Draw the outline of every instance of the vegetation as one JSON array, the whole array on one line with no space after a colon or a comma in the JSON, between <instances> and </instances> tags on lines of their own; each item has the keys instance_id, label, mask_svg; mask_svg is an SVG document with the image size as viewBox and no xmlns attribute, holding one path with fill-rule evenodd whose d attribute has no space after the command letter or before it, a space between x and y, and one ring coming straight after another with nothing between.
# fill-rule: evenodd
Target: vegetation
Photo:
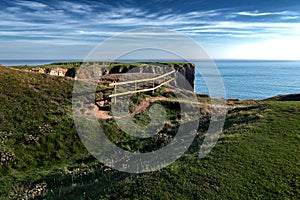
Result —
<instances>
[{"instance_id":1,"label":"vegetation","mask_svg":"<svg viewBox=\"0 0 300 200\"><path fill-rule=\"evenodd\" d=\"M203 159L199 159L199 146L202 140L202 134L206 129L207 121L203 121L204 128L200 126L199 133L193 144L183 156L168 167L155 172L140 174L131 174L117 171L109 168L100 163L88 153L76 133L72 118L71 103L73 80L62 77L16 71L5 67L0 67L0 155L1 159L0 170L0 199L34 199L38 198L55 199L300 199L300 120L300 103L295 101L279 102L274 100L264 101L243 101L233 100L228 103L229 109L223 132L217 144L210 154ZM116 125L113 119L108 119L100 121L108 137L117 145L129 151L156 149L165 145L165 139L161 137L157 139L140 139L123 133ZM179 114L176 102L159 101L167 110L167 114L170 124L161 131L172 138ZM147 123L148 111L135 116L136 123ZM137 104L141 103L142 99L153 94L148 93L144 95L133 97L133 103ZM199 95L198 99L204 102L210 101L208 97ZM160 95L171 96L162 88Z\"/></svg>"},{"instance_id":2,"label":"vegetation","mask_svg":"<svg viewBox=\"0 0 300 200\"><path fill-rule=\"evenodd\" d=\"M54 63L37 66L36 67L40 68L51 69L60 68L64 68L68 69L75 68L76 70L81 66L89 65L93 65L98 63L102 68L103 64L109 70L116 69L121 72L121 71L125 71L126 72L137 67L143 67L151 65L155 66L159 65L163 65L173 67L176 65L181 65L188 64L185 62L138 62L134 62L122 63L114 62L108 63L110 62L106 62L94 61L96 62L90 61L80 61L78 62L68 62ZM23 66L13 66L14 68L19 69L33 69L33 67L31 66L25 65Z\"/></svg>"},{"instance_id":3,"label":"vegetation","mask_svg":"<svg viewBox=\"0 0 300 200\"><path fill-rule=\"evenodd\" d=\"M67 68L68 69L72 68L76 68L76 69L80 67L81 66L83 62L68 62L64 63L53 63L49 64L41 65L34 67L26 65L22 66L23 65L19 66L13 66L14 68L19 69L33 69L38 67L39 68L47 68L51 69L59 67Z\"/></svg>"}]
</instances>

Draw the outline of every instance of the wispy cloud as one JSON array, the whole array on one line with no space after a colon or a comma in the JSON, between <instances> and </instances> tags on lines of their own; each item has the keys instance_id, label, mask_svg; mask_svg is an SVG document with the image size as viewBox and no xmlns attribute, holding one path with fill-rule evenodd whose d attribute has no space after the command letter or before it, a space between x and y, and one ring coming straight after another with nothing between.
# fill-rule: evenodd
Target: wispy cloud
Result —
<instances>
[{"instance_id":1,"label":"wispy cloud","mask_svg":"<svg viewBox=\"0 0 300 200\"><path fill-rule=\"evenodd\" d=\"M39 2L29 1L14 1L15 5L22 6L33 9L38 9L47 7L47 5Z\"/></svg>"},{"instance_id":2,"label":"wispy cloud","mask_svg":"<svg viewBox=\"0 0 300 200\"><path fill-rule=\"evenodd\" d=\"M281 29L288 28L288 30L282 31L286 34L289 30L298 29L300 25L296 23L261 22L237 21L232 20L224 22L225 16L229 15L250 16L255 17L273 15L278 15L286 19L297 19L296 13L291 11L271 12L248 11L236 12L229 9L194 11L183 13L177 13L171 10L161 13L135 7L126 7L122 6L114 7L101 3L97 5L85 3L81 3L65 1L61 1L54 5L47 5L42 3L30 1L16 1L13 6L0 13L0 17L7 20L0 20L1 28L9 27L9 31L4 31L0 32L1 36L6 36L35 37L71 39L73 40L84 36L103 36L107 37L129 28L146 27L151 26L169 28L186 34L191 36L208 34L212 37L216 36L243 37L254 35L262 37L274 36L273 30L276 28ZM36 12L22 7L39 8ZM97 6L103 7L100 13ZM18 32L13 30L18 29Z\"/></svg>"},{"instance_id":3,"label":"wispy cloud","mask_svg":"<svg viewBox=\"0 0 300 200\"><path fill-rule=\"evenodd\" d=\"M137 6L127 3L116 3L113 5L95 1L50 1L26 1L18 0L9 2L5 7L0 2L0 41L17 41L60 46L64 45L87 44L96 44L104 39L130 29L154 27L163 28L174 30L195 38L205 38L207 41L217 43L236 41L274 38L283 36L293 36L299 34L300 26L300 12L286 9L282 11L268 9L262 10L241 10L237 8L207 9L208 10L194 8L190 10L173 9L170 3L170 8L164 9Z\"/></svg>"},{"instance_id":4,"label":"wispy cloud","mask_svg":"<svg viewBox=\"0 0 300 200\"><path fill-rule=\"evenodd\" d=\"M282 16L281 19L284 20L288 20L299 19L300 17L300 16L296 16L294 15L292 16Z\"/></svg>"},{"instance_id":5,"label":"wispy cloud","mask_svg":"<svg viewBox=\"0 0 300 200\"><path fill-rule=\"evenodd\" d=\"M61 9L67 11L75 13L84 14L92 12L93 9L91 5L82 3L75 3L66 1L62 1L60 2L56 5L57 9Z\"/></svg>"},{"instance_id":6,"label":"wispy cloud","mask_svg":"<svg viewBox=\"0 0 300 200\"><path fill-rule=\"evenodd\" d=\"M245 11L235 13L238 15L247 16L257 17L261 16L276 15L290 15L297 14L297 13L289 11L273 12L260 12L258 10L254 11L251 11L253 12Z\"/></svg>"}]
</instances>

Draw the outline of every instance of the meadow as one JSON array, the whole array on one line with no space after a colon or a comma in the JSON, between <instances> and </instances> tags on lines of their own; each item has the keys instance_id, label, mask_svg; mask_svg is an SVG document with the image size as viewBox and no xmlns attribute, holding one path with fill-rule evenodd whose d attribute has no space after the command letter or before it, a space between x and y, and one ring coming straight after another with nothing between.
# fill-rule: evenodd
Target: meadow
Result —
<instances>
[{"instance_id":1,"label":"meadow","mask_svg":"<svg viewBox=\"0 0 300 200\"><path fill-rule=\"evenodd\" d=\"M171 165L158 171L139 174L120 172L105 166L94 158L85 148L77 135L72 116L71 101L74 81L69 78L26 72L0 67L0 154L1 158L0 171L0 199L300 199L300 101L280 101L276 99L250 101L228 100L228 112L223 131L217 144L207 157L199 160L199 145L203 139L202 134L206 129L199 130L199 135L183 156ZM159 148L163 146L164 140L159 143L152 140L144 141L133 138L121 132L112 119L100 120L110 140L127 150L147 150L147 148ZM167 108L170 121L175 123L178 116L178 110L172 110L174 102L157 101ZM136 117L137 123L147 123L147 110ZM197 95L200 101L209 101L208 97ZM143 96L137 96L133 102L138 104ZM154 95L170 96L166 91ZM168 134L176 126L163 130Z\"/></svg>"}]
</instances>

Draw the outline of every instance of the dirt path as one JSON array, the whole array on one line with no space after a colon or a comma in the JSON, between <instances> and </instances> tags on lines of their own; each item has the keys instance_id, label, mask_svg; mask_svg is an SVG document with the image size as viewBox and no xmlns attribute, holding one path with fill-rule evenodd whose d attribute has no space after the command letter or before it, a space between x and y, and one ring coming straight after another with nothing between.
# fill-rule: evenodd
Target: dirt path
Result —
<instances>
[{"instance_id":1,"label":"dirt path","mask_svg":"<svg viewBox=\"0 0 300 200\"><path fill-rule=\"evenodd\" d=\"M174 102L178 102L178 99L172 99L161 96L157 97L153 97L149 98L142 99L144 100L140 104L135 107L135 110L129 115L132 117L143 112L144 111L153 103L157 101L163 101ZM96 118L101 119L109 119L114 118L113 116L109 115L109 111L105 111L99 110L100 109L96 106L95 105L95 110ZM186 100L179 100L180 103L199 104L197 105L202 106L206 103L194 102ZM124 117L130 117L128 116L121 116Z\"/></svg>"},{"instance_id":2,"label":"dirt path","mask_svg":"<svg viewBox=\"0 0 300 200\"><path fill-rule=\"evenodd\" d=\"M134 116L144 111L149 107L151 103L158 101L164 101L168 99L165 97L153 97L151 98L147 98L143 99L142 103L137 106L136 105L134 112L130 115L133 116Z\"/></svg>"},{"instance_id":3,"label":"dirt path","mask_svg":"<svg viewBox=\"0 0 300 200\"><path fill-rule=\"evenodd\" d=\"M143 99L143 101L139 105L135 107L135 110L131 113L131 117L132 117L146 110L151 104L152 103L158 101L164 101L168 99L165 97L153 97L151 98L147 98ZM99 110L98 106L95 106L94 110L97 119L110 119L114 117L110 115L109 116L109 111L107 111ZM127 117L129 116L125 116L123 117Z\"/></svg>"},{"instance_id":4,"label":"dirt path","mask_svg":"<svg viewBox=\"0 0 300 200\"><path fill-rule=\"evenodd\" d=\"M109 116L109 111L98 110L100 109L95 105L94 111L95 113L96 118L99 119L109 119L113 118L110 114Z\"/></svg>"}]
</instances>

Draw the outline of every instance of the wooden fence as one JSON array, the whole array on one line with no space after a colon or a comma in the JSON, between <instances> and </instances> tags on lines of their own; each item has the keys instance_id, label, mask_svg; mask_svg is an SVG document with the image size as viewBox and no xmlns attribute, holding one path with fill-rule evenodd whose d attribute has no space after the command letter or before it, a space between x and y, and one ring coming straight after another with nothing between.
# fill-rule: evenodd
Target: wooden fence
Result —
<instances>
[{"instance_id":1,"label":"wooden fence","mask_svg":"<svg viewBox=\"0 0 300 200\"><path fill-rule=\"evenodd\" d=\"M166 77L175 73L177 71L173 70L171 71L159 76L151 78L147 78L143 79L120 82L118 82L110 83L109 86L113 86L114 88L114 93L108 96L111 98L114 98L114 102L116 102L116 97L125 95L138 93L141 92L153 91L161 87L162 86L167 84L176 79L174 77L167 80L166 81ZM118 93L117 90L117 86L126 85L128 84L134 84L134 90L130 91L122 92ZM138 83L148 82L151 81L152 81L152 87L144 89L138 89L137 86ZM155 87L154 81L155 81L160 79L164 79L163 82L156 86Z\"/></svg>"}]
</instances>

